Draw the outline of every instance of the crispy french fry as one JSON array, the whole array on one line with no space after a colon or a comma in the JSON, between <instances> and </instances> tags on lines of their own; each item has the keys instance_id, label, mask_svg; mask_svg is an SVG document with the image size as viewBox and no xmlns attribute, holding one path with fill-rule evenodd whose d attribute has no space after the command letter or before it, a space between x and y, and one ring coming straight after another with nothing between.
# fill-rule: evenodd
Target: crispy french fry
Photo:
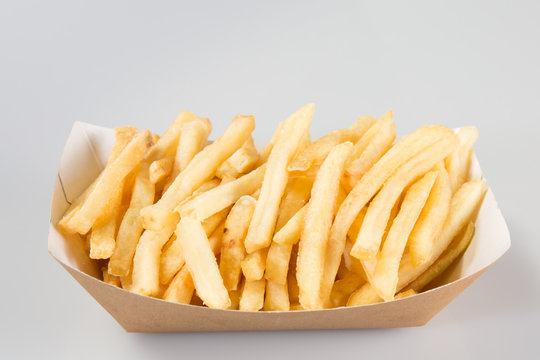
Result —
<instances>
[{"instance_id":1,"label":"crispy french fry","mask_svg":"<svg viewBox=\"0 0 540 360\"><path fill-rule=\"evenodd\" d=\"M150 230L145 230L142 234L137 245L133 260L132 281L132 285L130 291L143 295L151 296L155 296L160 292L159 269L161 249L169 239L173 231L174 226L170 225L159 232L155 232Z\"/></svg>"},{"instance_id":2,"label":"crispy french fry","mask_svg":"<svg viewBox=\"0 0 540 360\"><path fill-rule=\"evenodd\" d=\"M110 202L115 193L115 189L119 188L125 178L140 162L149 148L152 144L152 140L151 133L147 130L137 134L112 163L105 168L94 188L80 208L73 216L66 225L65 229L72 233L86 234Z\"/></svg>"},{"instance_id":3,"label":"crispy french fry","mask_svg":"<svg viewBox=\"0 0 540 360\"><path fill-rule=\"evenodd\" d=\"M456 136L451 132L447 132L448 136L444 137L434 144L429 146L398 169L388 180L372 201L368 209L361 229L357 239L351 251L351 255L361 260L370 260L374 258L378 252L382 237L388 221L390 212L395 203L406 186L425 173L445 157L449 153L454 149L457 144Z\"/></svg>"},{"instance_id":4,"label":"crispy french fry","mask_svg":"<svg viewBox=\"0 0 540 360\"><path fill-rule=\"evenodd\" d=\"M287 166L297 149L302 138L308 131L314 108L314 104L308 104L297 111L287 119L282 131L287 136L279 136L277 141L272 150L267 162L267 170L265 174L257 204L251 221L245 241L246 251L251 254L270 245L275 227L280 203L286 186L288 177Z\"/></svg>"},{"instance_id":5,"label":"crispy french fry","mask_svg":"<svg viewBox=\"0 0 540 360\"><path fill-rule=\"evenodd\" d=\"M270 280L266 280L266 290L264 303L263 310L268 311L289 311L290 304L289 302L288 289L287 284L281 284L274 282Z\"/></svg>"},{"instance_id":6,"label":"crispy french fry","mask_svg":"<svg viewBox=\"0 0 540 360\"><path fill-rule=\"evenodd\" d=\"M176 235L180 242L185 259L185 263L192 277L197 293L207 306L212 308L227 309L231 304L230 298L221 278L215 256L211 248L209 241L199 220L189 217L183 217L178 224L176 231Z\"/></svg>"},{"instance_id":7,"label":"crispy french fry","mask_svg":"<svg viewBox=\"0 0 540 360\"><path fill-rule=\"evenodd\" d=\"M474 235L475 227L473 222L469 222L462 236L453 241L441 256L423 273L410 284L407 287L408 291L412 291L419 292L447 269L468 247Z\"/></svg>"},{"instance_id":8,"label":"crispy french fry","mask_svg":"<svg viewBox=\"0 0 540 360\"><path fill-rule=\"evenodd\" d=\"M253 170L257 165L259 161L259 154L256 148L252 137L250 136L243 146L230 156L225 162L220 165L216 171L216 176L220 178L229 177L238 178L240 175L245 174Z\"/></svg>"},{"instance_id":9,"label":"crispy french fry","mask_svg":"<svg viewBox=\"0 0 540 360\"><path fill-rule=\"evenodd\" d=\"M109 259L113 252L115 247L115 237L118 220L120 216L122 195L122 186L113 191L113 195L109 202L109 204L103 213L96 219L89 237L89 243L90 247L89 256L92 259Z\"/></svg>"},{"instance_id":10,"label":"crispy french fry","mask_svg":"<svg viewBox=\"0 0 540 360\"><path fill-rule=\"evenodd\" d=\"M427 126L419 129L402 139L386 152L380 160L362 177L358 183L349 193L339 208L332 226L326 254L324 277L322 285L324 296L329 296L333 284L340 264L346 241L346 235L351 225L362 209L394 171L426 147L447 136L451 131L443 126Z\"/></svg>"},{"instance_id":11,"label":"crispy french fry","mask_svg":"<svg viewBox=\"0 0 540 360\"><path fill-rule=\"evenodd\" d=\"M243 243L255 206L256 200L250 196L242 196L235 204L232 208L225 222L225 227L221 245L220 270L225 286L229 292L237 289L241 276L241 262L245 255L245 251Z\"/></svg>"},{"instance_id":12,"label":"crispy french fry","mask_svg":"<svg viewBox=\"0 0 540 360\"><path fill-rule=\"evenodd\" d=\"M120 287L121 287L121 285L120 278L116 276L109 274L105 265L103 268L102 266L103 281L113 286Z\"/></svg>"},{"instance_id":13,"label":"crispy french fry","mask_svg":"<svg viewBox=\"0 0 540 360\"><path fill-rule=\"evenodd\" d=\"M196 115L188 111L181 111L177 117L164 134L160 137L158 141L148 152L144 158L150 163L161 158L168 156L174 156L181 132L182 126L185 122L198 118Z\"/></svg>"},{"instance_id":14,"label":"crispy french fry","mask_svg":"<svg viewBox=\"0 0 540 360\"><path fill-rule=\"evenodd\" d=\"M201 219L205 219L211 216L234 203L243 196L251 194L259 188L263 180L266 166L264 165L248 174L228 183L222 184L196 197L186 203L178 210L182 217L187 216L192 216Z\"/></svg>"},{"instance_id":15,"label":"crispy french fry","mask_svg":"<svg viewBox=\"0 0 540 360\"><path fill-rule=\"evenodd\" d=\"M187 266L183 266L181 270L176 274L167 288L163 296L163 299L168 301L185 304L190 304L195 288L192 278Z\"/></svg>"},{"instance_id":16,"label":"crispy french fry","mask_svg":"<svg viewBox=\"0 0 540 360\"><path fill-rule=\"evenodd\" d=\"M264 279L251 281L246 280L243 287L239 305L239 309L243 311L258 311L263 308L264 302L265 288L266 282Z\"/></svg>"},{"instance_id":17,"label":"crispy french fry","mask_svg":"<svg viewBox=\"0 0 540 360\"><path fill-rule=\"evenodd\" d=\"M311 193L311 198L308 204L304 220L304 228L300 239L297 268L297 277L300 290L300 302L305 309L323 309L323 302L321 297L320 288L324 269L325 251L332 222L336 210L340 185L340 181L344 171L345 164L353 149L353 144L349 141L334 147L330 152L318 171Z\"/></svg>"},{"instance_id":18,"label":"crispy french fry","mask_svg":"<svg viewBox=\"0 0 540 360\"><path fill-rule=\"evenodd\" d=\"M391 146L396 136L395 129L395 125L393 122L391 112L387 112L378 122L373 125L355 145L355 152L352 156L353 160L347 167L346 171L349 176L361 177L364 174L378 161Z\"/></svg>"},{"instance_id":19,"label":"crispy french fry","mask_svg":"<svg viewBox=\"0 0 540 360\"><path fill-rule=\"evenodd\" d=\"M361 276L353 272L351 272L342 279L335 282L330 296L330 303L328 307L336 307L345 306L351 294L361 286L365 281Z\"/></svg>"},{"instance_id":20,"label":"crispy french fry","mask_svg":"<svg viewBox=\"0 0 540 360\"><path fill-rule=\"evenodd\" d=\"M178 175L182 171L186 168L189 163L198 152L205 146L208 137L212 129L212 125L208 119L200 118L195 118L182 124L179 138L173 163L172 171L168 180L165 185L164 189L166 190Z\"/></svg>"},{"instance_id":21,"label":"crispy french fry","mask_svg":"<svg viewBox=\"0 0 540 360\"><path fill-rule=\"evenodd\" d=\"M165 157L158 160L152 162L149 168L149 177L151 184L155 184L161 181L171 174L173 166L174 158L171 156Z\"/></svg>"},{"instance_id":22,"label":"crispy french fry","mask_svg":"<svg viewBox=\"0 0 540 360\"><path fill-rule=\"evenodd\" d=\"M415 295L418 293L412 289L410 289L401 292L395 295L394 300L396 300L404 298Z\"/></svg>"},{"instance_id":23,"label":"crispy french fry","mask_svg":"<svg viewBox=\"0 0 540 360\"><path fill-rule=\"evenodd\" d=\"M289 265L293 245L285 244L281 244L274 242L269 246L268 253L266 259L266 268L265 275L266 279L279 284L286 284Z\"/></svg>"},{"instance_id":24,"label":"crispy french fry","mask_svg":"<svg viewBox=\"0 0 540 360\"><path fill-rule=\"evenodd\" d=\"M141 219L139 215L140 209L153 203L154 199L154 186L149 179L148 163L144 162L139 169L134 183L130 205L124 216L120 225L116 239L116 246L110 260L108 265L110 273L119 276L126 276L130 271L135 250L143 229Z\"/></svg>"},{"instance_id":25,"label":"crispy french fry","mask_svg":"<svg viewBox=\"0 0 540 360\"><path fill-rule=\"evenodd\" d=\"M468 178L469 171L472 154L472 147L478 137L478 131L476 127L472 126L460 128L457 132L459 140L459 146L445 159L445 163L449 176L452 192L455 192Z\"/></svg>"},{"instance_id":26,"label":"crispy french fry","mask_svg":"<svg viewBox=\"0 0 540 360\"><path fill-rule=\"evenodd\" d=\"M295 244L299 241L304 225L305 216L309 205L306 204L291 217L287 223L277 232L275 234L273 238L273 242L277 244L286 245L291 246Z\"/></svg>"},{"instance_id":27,"label":"crispy french fry","mask_svg":"<svg viewBox=\"0 0 540 360\"><path fill-rule=\"evenodd\" d=\"M352 293L347 302L346 306L356 306L373 304L378 303L383 301L377 294L369 283L366 283L357 290Z\"/></svg>"},{"instance_id":28,"label":"crispy french fry","mask_svg":"<svg viewBox=\"0 0 540 360\"><path fill-rule=\"evenodd\" d=\"M452 194L448 175L444 167L439 164L436 168L439 172L438 176L434 184L425 206L421 213L415 226L409 237L408 241L411 260L414 266L417 266L429 259L434 241L439 235L441 231L449 211Z\"/></svg>"},{"instance_id":29,"label":"crispy french fry","mask_svg":"<svg viewBox=\"0 0 540 360\"><path fill-rule=\"evenodd\" d=\"M147 229L151 229L158 230L169 224L175 224L180 216L174 210L182 200L186 199L192 192L213 176L217 167L245 142L254 128L254 118L251 116L239 116L234 117L232 122L223 135L214 142L206 147L196 155L183 171L178 175L158 202L151 206L142 209L141 214L143 221L143 226Z\"/></svg>"},{"instance_id":30,"label":"crispy french fry","mask_svg":"<svg viewBox=\"0 0 540 360\"><path fill-rule=\"evenodd\" d=\"M285 195L284 195L280 205L278 218L276 224L276 230L280 230L308 201L311 193L314 177L310 176L297 176L290 179L285 191Z\"/></svg>"},{"instance_id":31,"label":"crispy french fry","mask_svg":"<svg viewBox=\"0 0 540 360\"><path fill-rule=\"evenodd\" d=\"M262 249L250 254L247 254L242 261L241 264L242 271L247 281L259 280L263 277L266 265L266 261L268 250L268 248Z\"/></svg>"},{"instance_id":32,"label":"crispy french fry","mask_svg":"<svg viewBox=\"0 0 540 360\"><path fill-rule=\"evenodd\" d=\"M398 279L398 271L400 263L409 235L413 228L426 202L435 181L438 175L438 171L430 171L410 187L406 194L398 214L393 222L380 253L371 282L378 295L386 301L393 299L396 290Z\"/></svg>"}]
</instances>

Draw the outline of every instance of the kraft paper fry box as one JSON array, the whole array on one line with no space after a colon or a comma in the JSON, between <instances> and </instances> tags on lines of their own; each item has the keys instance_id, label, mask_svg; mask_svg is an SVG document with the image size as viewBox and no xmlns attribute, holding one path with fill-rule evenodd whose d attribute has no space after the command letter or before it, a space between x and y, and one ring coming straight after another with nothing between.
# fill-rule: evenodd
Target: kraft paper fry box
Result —
<instances>
[{"instance_id":1,"label":"kraft paper fry box","mask_svg":"<svg viewBox=\"0 0 540 360\"><path fill-rule=\"evenodd\" d=\"M249 312L212 309L200 306L178 304L135 294L102 282L100 269L95 261L89 259L79 236L65 237L55 226L69 205L98 175L103 168L114 141L114 130L78 122L73 127L61 158L52 198L48 247L50 253L118 322L128 332L188 332L211 331L322 329L371 328L418 326L425 324L499 259L510 248L510 238L506 224L490 188L487 193L477 219L475 236L462 258L447 271L439 282L443 285L417 295L394 301L370 305L311 311L271 312ZM471 170L471 178L481 178L481 170L475 158Z\"/></svg>"}]
</instances>

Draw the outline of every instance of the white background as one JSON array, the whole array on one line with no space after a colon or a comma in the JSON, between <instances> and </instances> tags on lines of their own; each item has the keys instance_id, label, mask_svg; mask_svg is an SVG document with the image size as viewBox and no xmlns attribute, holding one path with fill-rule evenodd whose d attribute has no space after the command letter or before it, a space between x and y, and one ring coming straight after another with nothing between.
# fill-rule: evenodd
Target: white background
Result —
<instances>
[{"instance_id":1,"label":"white background","mask_svg":"<svg viewBox=\"0 0 540 360\"><path fill-rule=\"evenodd\" d=\"M511 1L395 2L202 2L181 5L176 2L104 1L53 1L45 2L5 1L0 4L0 26L1 226L0 357L5 359L47 357L60 359L235 358L245 359L308 358L450 358L529 358L537 355L540 291L539 172L540 28L538 2ZM313 139L332 129L348 126L360 113L378 116L392 108L399 134L405 134L423 124L438 123L453 127L476 124L481 134L475 150L509 225L513 243L509 253L425 327L405 329L294 332L191 334L128 334L46 253L49 198L60 154L73 122L78 120L106 126L133 125L162 133L182 108L212 119L216 137L236 113L255 114L257 122L256 141L267 141L276 123L310 100L317 104L312 126Z\"/></svg>"}]
</instances>

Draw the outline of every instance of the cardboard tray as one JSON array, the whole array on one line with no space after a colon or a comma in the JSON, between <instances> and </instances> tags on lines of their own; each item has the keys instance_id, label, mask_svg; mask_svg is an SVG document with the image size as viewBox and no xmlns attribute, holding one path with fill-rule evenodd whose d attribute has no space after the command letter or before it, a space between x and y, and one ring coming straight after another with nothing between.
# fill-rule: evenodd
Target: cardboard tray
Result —
<instances>
[{"instance_id":1,"label":"cardboard tray","mask_svg":"<svg viewBox=\"0 0 540 360\"><path fill-rule=\"evenodd\" d=\"M311 329L377 328L417 326L424 325L464 290L503 255L510 248L510 237L505 221L490 188L487 193L477 219L475 236L463 257L446 272L438 282L440 286L417 295L394 301L370 305L310 311L272 312L250 312L212 309L200 306L178 304L135 294L102 282L97 262L89 259L80 237L76 235L67 237L58 231L55 225L69 205L98 175L103 168L114 141L114 130L76 121L64 149L53 191L48 242L49 252L118 322L127 332L179 332ZM482 174L476 157L472 163L471 178L480 178Z\"/></svg>"}]
</instances>

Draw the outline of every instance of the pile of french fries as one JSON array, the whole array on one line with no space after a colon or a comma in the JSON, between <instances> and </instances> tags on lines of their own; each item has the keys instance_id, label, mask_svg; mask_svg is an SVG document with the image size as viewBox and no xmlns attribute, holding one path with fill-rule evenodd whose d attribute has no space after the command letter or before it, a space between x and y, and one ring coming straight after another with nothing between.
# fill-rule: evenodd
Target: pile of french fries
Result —
<instances>
[{"instance_id":1,"label":"pile of french fries","mask_svg":"<svg viewBox=\"0 0 540 360\"><path fill-rule=\"evenodd\" d=\"M135 293L184 304L204 305L212 308L251 311L311 310L369 304L402 298L422 291L465 251L474 234L474 220L487 188L483 180L469 180L472 147L478 135L475 127L465 127L456 132L439 125L425 126L397 141L392 111L377 119L362 115L348 128L333 131L312 142L308 133L315 106L309 103L279 124L269 144L258 152L251 135L256 125L253 116L237 115L223 135L212 142L207 141L212 128L209 120L183 110L162 137L130 127L116 128L116 141L103 172L70 206L57 226L65 233L80 234L86 243L90 258L101 262L104 281Z\"/></svg>"}]
</instances>

